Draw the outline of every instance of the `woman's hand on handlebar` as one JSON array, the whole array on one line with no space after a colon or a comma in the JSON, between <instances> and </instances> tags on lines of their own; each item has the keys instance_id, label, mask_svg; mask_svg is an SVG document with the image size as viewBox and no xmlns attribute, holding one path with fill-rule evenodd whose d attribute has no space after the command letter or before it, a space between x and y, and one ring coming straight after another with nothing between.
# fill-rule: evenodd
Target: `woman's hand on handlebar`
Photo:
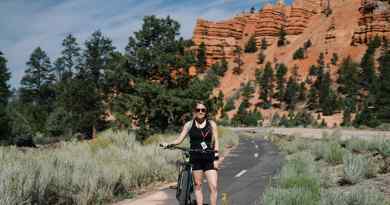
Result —
<instances>
[{"instance_id":1,"label":"woman's hand on handlebar","mask_svg":"<svg viewBox=\"0 0 390 205\"><path fill-rule=\"evenodd\" d=\"M160 144L160 147L167 148L173 147L174 145L175 144L171 144L169 143L164 142Z\"/></svg>"}]
</instances>

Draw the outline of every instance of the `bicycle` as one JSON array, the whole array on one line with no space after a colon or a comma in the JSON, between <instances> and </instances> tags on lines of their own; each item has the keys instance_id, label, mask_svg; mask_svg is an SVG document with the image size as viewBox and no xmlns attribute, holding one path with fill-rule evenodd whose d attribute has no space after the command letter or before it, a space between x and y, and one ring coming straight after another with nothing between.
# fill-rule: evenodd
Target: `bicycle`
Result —
<instances>
[{"instance_id":1,"label":"bicycle","mask_svg":"<svg viewBox=\"0 0 390 205\"><path fill-rule=\"evenodd\" d=\"M179 162L179 172L177 181L176 192L176 199L178 200L179 204L180 205L196 205L196 201L194 195L194 180L192 174L192 165L190 162L190 153L194 152L207 153L214 153L214 150L210 150L194 149L180 147L172 146L168 146L164 149L172 149L170 150L176 149L182 151L182 155L183 159L182 162ZM162 143L159 147L163 147Z\"/></svg>"}]
</instances>

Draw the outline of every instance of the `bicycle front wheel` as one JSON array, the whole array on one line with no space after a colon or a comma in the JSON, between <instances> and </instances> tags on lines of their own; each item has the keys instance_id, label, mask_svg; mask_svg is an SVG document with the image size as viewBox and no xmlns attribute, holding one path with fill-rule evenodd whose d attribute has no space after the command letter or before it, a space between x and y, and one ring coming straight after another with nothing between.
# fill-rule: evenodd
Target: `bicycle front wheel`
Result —
<instances>
[{"instance_id":1,"label":"bicycle front wheel","mask_svg":"<svg viewBox=\"0 0 390 205\"><path fill-rule=\"evenodd\" d=\"M182 169L180 173L178 178L177 187L176 198L178 199L179 203L179 205L189 205L188 200L190 192L190 180L189 171L185 169Z\"/></svg>"}]
</instances>

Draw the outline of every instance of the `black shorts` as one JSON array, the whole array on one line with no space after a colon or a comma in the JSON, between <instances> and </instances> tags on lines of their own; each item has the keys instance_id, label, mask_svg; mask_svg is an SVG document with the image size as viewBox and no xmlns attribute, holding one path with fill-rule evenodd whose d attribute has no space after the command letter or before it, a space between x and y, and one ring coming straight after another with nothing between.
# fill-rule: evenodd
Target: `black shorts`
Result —
<instances>
[{"instance_id":1,"label":"black shorts","mask_svg":"<svg viewBox=\"0 0 390 205\"><path fill-rule=\"evenodd\" d=\"M214 166L213 160L205 159L193 159L191 160L192 166L192 170L201 170L205 171L210 170L217 170Z\"/></svg>"}]
</instances>

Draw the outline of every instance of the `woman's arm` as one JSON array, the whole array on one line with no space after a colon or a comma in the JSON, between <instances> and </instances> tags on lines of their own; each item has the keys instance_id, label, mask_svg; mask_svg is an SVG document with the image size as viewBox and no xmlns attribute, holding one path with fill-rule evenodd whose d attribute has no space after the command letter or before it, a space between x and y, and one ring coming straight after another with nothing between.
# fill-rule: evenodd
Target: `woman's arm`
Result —
<instances>
[{"instance_id":1,"label":"woman's arm","mask_svg":"<svg viewBox=\"0 0 390 205\"><path fill-rule=\"evenodd\" d=\"M170 143L166 143L167 145L170 144L177 145L181 143L182 143L190 129L191 129L191 122L188 122L183 126L182 131L179 136L179 137L174 140L174 141Z\"/></svg>"},{"instance_id":2,"label":"woman's arm","mask_svg":"<svg viewBox=\"0 0 390 205\"><path fill-rule=\"evenodd\" d=\"M214 149L215 151L219 151L219 141L218 128L215 122L214 121L210 121L211 123L213 136L214 138Z\"/></svg>"}]
</instances>

